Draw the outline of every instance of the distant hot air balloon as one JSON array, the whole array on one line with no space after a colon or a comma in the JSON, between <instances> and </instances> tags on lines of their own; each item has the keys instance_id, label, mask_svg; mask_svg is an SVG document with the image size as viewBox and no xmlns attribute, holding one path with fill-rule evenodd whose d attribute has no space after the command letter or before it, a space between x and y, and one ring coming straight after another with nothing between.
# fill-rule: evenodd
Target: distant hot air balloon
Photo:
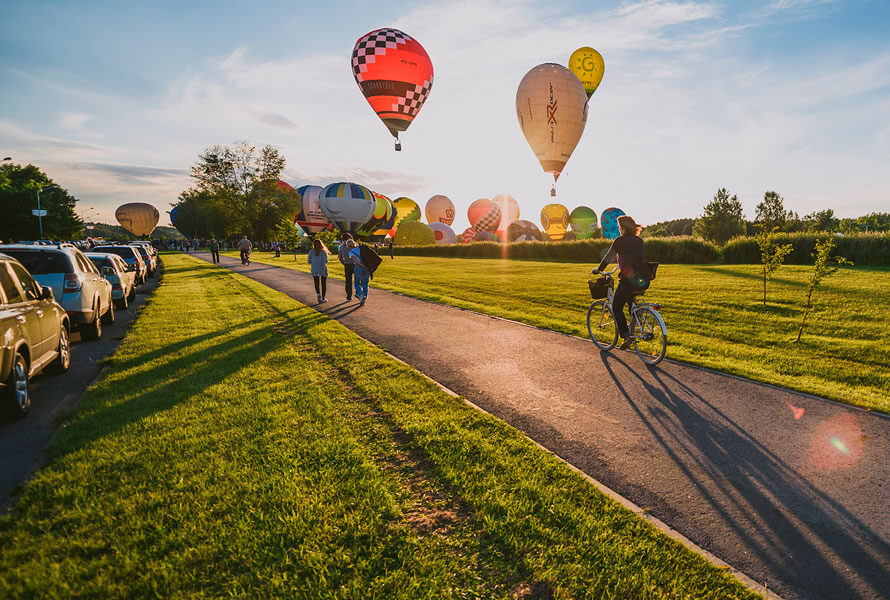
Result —
<instances>
[{"instance_id":1,"label":"distant hot air balloon","mask_svg":"<svg viewBox=\"0 0 890 600\"><path fill-rule=\"evenodd\" d=\"M427 221L431 226L434 223L442 223L449 226L453 223L455 216L455 209L453 203L447 196L441 195L433 195L427 202L425 208L425 214Z\"/></svg>"},{"instance_id":2,"label":"distant hot air balloon","mask_svg":"<svg viewBox=\"0 0 890 600\"><path fill-rule=\"evenodd\" d=\"M396 210L396 217L392 228L389 235L394 238L400 224L404 222L420 221L421 215L420 209L416 202L409 198L405 197L399 197L394 200L393 204Z\"/></svg>"},{"instance_id":3,"label":"distant hot air balloon","mask_svg":"<svg viewBox=\"0 0 890 600\"><path fill-rule=\"evenodd\" d=\"M530 70L523 78L519 85L516 96L517 115L521 129L544 171L554 176L554 186L550 193L555 196L555 183L583 133L587 117L587 96L578 78L564 66L553 63L545 63Z\"/></svg>"},{"instance_id":4,"label":"distant hot air balloon","mask_svg":"<svg viewBox=\"0 0 890 600\"><path fill-rule=\"evenodd\" d=\"M433 66L428 55L420 43L405 33L393 28L383 28L371 32L358 39L352 52L352 66L354 77L363 94L377 115L396 139L395 146L396 151L401 149L398 133L406 130L413 121L430 93L433 81Z\"/></svg>"},{"instance_id":5,"label":"distant hot air balloon","mask_svg":"<svg viewBox=\"0 0 890 600\"><path fill-rule=\"evenodd\" d=\"M395 209L390 198L372 191L375 201L375 209L368 221L361 226L357 231L357 235L362 238L374 241L382 241L392 226L395 218Z\"/></svg>"},{"instance_id":6,"label":"distant hot air balloon","mask_svg":"<svg viewBox=\"0 0 890 600\"><path fill-rule=\"evenodd\" d=\"M376 207L376 200L370 190L358 184L347 182L339 182L327 185L320 194L320 206L328 221L341 231L355 234L360 227L369 220Z\"/></svg>"},{"instance_id":7,"label":"distant hot air balloon","mask_svg":"<svg viewBox=\"0 0 890 600\"><path fill-rule=\"evenodd\" d=\"M568 68L575 74L582 84L589 99L594 93L602 80L604 73L604 60L600 53L591 47L583 47L574 51L569 59Z\"/></svg>"},{"instance_id":8,"label":"distant hot air balloon","mask_svg":"<svg viewBox=\"0 0 890 600\"><path fill-rule=\"evenodd\" d=\"M468 209L468 219L472 227L477 231L496 231L501 218L501 212L497 205L489 199L482 198L472 202Z\"/></svg>"},{"instance_id":9,"label":"distant hot air balloon","mask_svg":"<svg viewBox=\"0 0 890 600\"><path fill-rule=\"evenodd\" d=\"M477 232L473 227L468 227L461 235L461 243L468 243L472 241Z\"/></svg>"},{"instance_id":10,"label":"distant hot air balloon","mask_svg":"<svg viewBox=\"0 0 890 600\"><path fill-rule=\"evenodd\" d=\"M304 229L307 233L314 234L329 228L330 224L320 205L320 195L323 189L322 187L311 185L303 185L295 190L297 198L297 213L295 217L295 222Z\"/></svg>"},{"instance_id":11,"label":"distant hot air balloon","mask_svg":"<svg viewBox=\"0 0 890 600\"><path fill-rule=\"evenodd\" d=\"M452 228L445 224L439 222L430 223L429 227L433 230L435 236L436 244L443 245L453 244L457 241L455 233Z\"/></svg>"},{"instance_id":12,"label":"distant hot air balloon","mask_svg":"<svg viewBox=\"0 0 890 600\"><path fill-rule=\"evenodd\" d=\"M551 240L556 241L562 240L569 226L569 214L567 208L560 204L548 204L542 210L540 215L542 226L544 231Z\"/></svg>"},{"instance_id":13,"label":"distant hot air balloon","mask_svg":"<svg viewBox=\"0 0 890 600\"><path fill-rule=\"evenodd\" d=\"M401 224L397 230L393 242L400 245L413 246L419 246L432 245L436 244L436 238L434 232L429 225L418 221L409 221Z\"/></svg>"},{"instance_id":14,"label":"distant hot air balloon","mask_svg":"<svg viewBox=\"0 0 890 600\"><path fill-rule=\"evenodd\" d=\"M481 230L483 231L477 231L475 235L472 240L474 242L495 242L499 241L496 233L492 231Z\"/></svg>"},{"instance_id":15,"label":"distant hot air balloon","mask_svg":"<svg viewBox=\"0 0 890 600\"><path fill-rule=\"evenodd\" d=\"M179 208L180 207L176 206L169 213L170 221L173 226L178 229L176 222L178 218L178 214Z\"/></svg>"},{"instance_id":16,"label":"distant hot air balloon","mask_svg":"<svg viewBox=\"0 0 890 600\"><path fill-rule=\"evenodd\" d=\"M621 233L617 221L618 217L625 215L624 211L619 208L612 207L605 210L601 215L600 222L604 237L608 239L616 239Z\"/></svg>"},{"instance_id":17,"label":"distant hot air balloon","mask_svg":"<svg viewBox=\"0 0 890 600\"><path fill-rule=\"evenodd\" d=\"M501 194L492 198L492 202L499 208L501 215L500 221L497 227L497 232L501 239L506 239L506 233L509 225L517 220L520 214L520 210L517 201L512 196L505 194Z\"/></svg>"},{"instance_id":18,"label":"distant hot air balloon","mask_svg":"<svg viewBox=\"0 0 890 600\"><path fill-rule=\"evenodd\" d=\"M595 212L591 209L585 206L579 206L572 210L569 217L572 233L573 231L577 239L581 240L590 238L596 233L597 227L597 217Z\"/></svg>"},{"instance_id":19,"label":"distant hot air balloon","mask_svg":"<svg viewBox=\"0 0 890 600\"><path fill-rule=\"evenodd\" d=\"M543 235L536 225L529 221L525 220L518 220L509 225L507 232L507 239L511 242L534 241L543 241Z\"/></svg>"},{"instance_id":20,"label":"distant hot air balloon","mask_svg":"<svg viewBox=\"0 0 890 600\"><path fill-rule=\"evenodd\" d=\"M118 207L115 212L115 216L119 223L128 231L134 235L139 236L149 236L159 221L159 211L153 206L146 203L128 203Z\"/></svg>"}]
</instances>

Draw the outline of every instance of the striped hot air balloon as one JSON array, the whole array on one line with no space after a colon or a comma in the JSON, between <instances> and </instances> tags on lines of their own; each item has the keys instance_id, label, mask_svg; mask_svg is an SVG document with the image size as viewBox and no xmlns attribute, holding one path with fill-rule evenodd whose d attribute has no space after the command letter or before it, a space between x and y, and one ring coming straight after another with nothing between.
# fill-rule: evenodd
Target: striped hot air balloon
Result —
<instances>
[{"instance_id":1,"label":"striped hot air balloon","mask_svg":"<svg viewBox=\"0 0 890 600\"><path fill-rule=\"evenodd\" d=\"M320 194L320 206L328 221L335 225L340 231L355 234L360 227L370 219L376 207L376 200L370 190L358 184L347 182L338 182L326 186Z\"/></svg>"}]
</instances>

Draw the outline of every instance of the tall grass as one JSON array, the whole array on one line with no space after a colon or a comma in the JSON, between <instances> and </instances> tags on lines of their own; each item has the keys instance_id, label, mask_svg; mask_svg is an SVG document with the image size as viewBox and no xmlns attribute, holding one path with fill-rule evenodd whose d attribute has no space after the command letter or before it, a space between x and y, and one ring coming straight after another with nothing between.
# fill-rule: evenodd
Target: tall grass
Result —
<instances>
[{"instance_id":1,"label":"tall grass","mask_svg":"<svg viewBox=\"0 0 890 600\"><path fill-rule=\"evenodd\" d=\"M835 236L836 247L835 254L846 258L860 266L883 266L890 265L890 233L861 233L856 235L842 236ZM807 265L813 264L813 252L817 242L833 234L801 233L782 233L775 237L775 244L792 244L792 250L786 260L786 264ZM760 262L760 251L755 237L731 239L722 250L723 262L727 264L756 264Z\"/></svg>"}]
</instances>

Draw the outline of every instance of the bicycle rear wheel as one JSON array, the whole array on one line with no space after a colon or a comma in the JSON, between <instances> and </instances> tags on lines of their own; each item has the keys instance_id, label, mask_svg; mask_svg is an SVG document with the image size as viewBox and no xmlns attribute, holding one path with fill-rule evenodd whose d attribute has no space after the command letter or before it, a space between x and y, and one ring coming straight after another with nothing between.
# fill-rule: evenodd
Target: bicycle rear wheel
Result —
<instances>
[{"instance_id":1,"label":"bicycle rear wheel","mask_svg":"<svg viewBox=\"0 0 890 600\"><path fill-rule=\"evenodd\" d=\"M634 345L637 354L643 362L649 365L658 364L664 357L666 353L667 337L666 327L659 313L651 307L642 307L636 310L636 316L631 325L631 334L635 337Z\"/></svg>"},{"instance_id":2,"label":"bicycle rear wheel","mask_svg":"<svg viewBox=\"0 0 890 600\"><path fill-rule=\"evenodd\" d=\"M602 350L607 351L615 347L618 337L618 332L611 307L603 300L597 300L590 304L587 315L587 324L590 337L595 344Z\"/></svg>"}]
</instances>

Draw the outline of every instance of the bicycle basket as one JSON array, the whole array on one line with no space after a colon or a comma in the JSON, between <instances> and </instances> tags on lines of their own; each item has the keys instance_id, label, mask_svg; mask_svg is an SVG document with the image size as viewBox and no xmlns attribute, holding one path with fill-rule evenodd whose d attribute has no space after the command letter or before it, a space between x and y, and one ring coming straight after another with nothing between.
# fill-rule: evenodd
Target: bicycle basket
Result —
<instances>
[{"instance_id":1,"label":"bicycle basket","mask_svg":"<svg viewBox=\"0 0 890 600\"><path fill-rule=\"evenodd\" d=\"M612 281L610 277L602 277L594 281L587 280L590 289L591 295L593 299L602 299L607 297L608 291L611 287Z\"/></svg>"}]
</instances>

